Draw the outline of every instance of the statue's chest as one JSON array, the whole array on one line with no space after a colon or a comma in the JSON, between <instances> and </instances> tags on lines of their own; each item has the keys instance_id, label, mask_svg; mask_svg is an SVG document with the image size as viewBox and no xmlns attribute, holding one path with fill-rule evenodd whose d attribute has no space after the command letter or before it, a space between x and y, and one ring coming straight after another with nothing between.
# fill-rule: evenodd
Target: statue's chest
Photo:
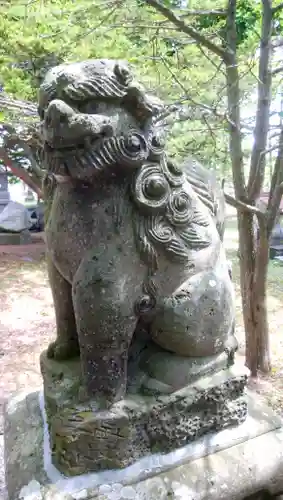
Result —
<instances>
[{"instance_id":1,"label":"statue's chest","mask_svg":"<svg viewBox=\"0 0 283 500\"><path fill-rule=\"evenodd\" d=\"M130 207L126 200L118 196L118 192L111 192L109 196L104 193L94 192L90 193L84 192L77 193L59 190L55 194L49 219L46 228L46 236L48 251L64 275L69 277L74 274L86 252L94 248L99 243L107 248L112 245L114 250L115 245L120 245L122 241L132 240L132 235L130 211Z\"/></svg>"}]
</instances>

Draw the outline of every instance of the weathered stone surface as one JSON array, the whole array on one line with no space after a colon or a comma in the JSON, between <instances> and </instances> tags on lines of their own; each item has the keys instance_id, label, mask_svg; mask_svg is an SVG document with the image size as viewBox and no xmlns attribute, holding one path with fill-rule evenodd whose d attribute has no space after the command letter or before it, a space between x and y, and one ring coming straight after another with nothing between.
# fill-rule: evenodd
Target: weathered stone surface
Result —
<instances>
[{"instance_id":1,"label":"weathered stone surface","mask_svg":"<svg viewBox=\"0 0 283 500\"><path fill-rule=\"evenodd\" d=\"M77 357L75 381L60 383L60 378L50 385L48 376L44 376L46 403L55 463L67 474L124 466L154 450L172 450L206 432L242 421L246 415L242 381L232 377L225 387L220 384L193 395L190 385L233 364L237 343L234 333L234 294L223 244L224 216L224 196L213 175L191 158L180 167L169 159L165 150L165 137L161 117L165 107L162 102L145 91L135 78L127 62L112 60L91 60L56 67L49 71L39 91L39 110L44 159L47 173L44 185L47 203L46 234L48 267L56 314L57 338L48 348L47 356L59 362Z\"/></svg>"},{"instance_id":2,"label":"weathered stone surface","mask_svg":"<svg viewBox=\"0 0 283 500\"><path fill-rule=\"evenodd\" d=\"M42 417L39 405L38 392L28 393L23 392L11 399L7 404L5 408L4 422L5 468L6 483L8 488L9 498L13 498L20 491L21 487L28 483L33 479L40 483L44 483L48 482L43 466L43 428Z\"/></svg>"},{"instance_id":3,"label":"weathered stone surface","mask_svg":"<svg viewBox=\"0 0 283 500\"><path fill-rule=\"evenodd\" d=\"M157 397L138 394L130 394L120 402L116 403L108 410L97 410L94 399L80 400L82 389L79 364L74 361L60 363L48 359L44 353L41 357L41 366L44 382L45 405L51 437L52 454L54 463L65 475L77 475L92 471L122 468L151 453L168 452L195 440L207 432L244 422L247 414L247 402L244 394L248 371L240 367L233 366L208 377L204 377L182 389L171 394Z\"/></svg>"},{"instance_id":4,"label":"weathered stone surface","mask_svg":"<svg viewBox=\"0 0 283 500\"><path fill-rule=\"evenodd\" d=\"M213 356L195 357L187 357L178 355L161 349L152 342L148 341L147 343L140 346L140 351L135 359L131 355L131 351L128 365L128 379L127 392L132 393L140 392L144 394L158 395L165 394L170 394L183 388L201 378L222 370L225 370L229 365L226 352L221 353ZM138 367L136 361L138 358Z\"/></svg>"},{"instance_id":5,"label":"weathered stone surface","mask_svg":"<svg viewBox=\"0 0 283 500\"><path fill-rule=\"evenodd\" d=\"M21 245L28 244L32 243L31 235L30 235L29 231L23 231L19 233L11 233L5 232L7 233L1 233L0 231L0 245Z\"/></svg>"},{"instance_id":6,"label":"weathered stone surface","mask_svg":"<svg viewBox=\"0 0 283 500\"><path fill-rule=\"evenodd\" d=\"M31 225L29 213L27 209L23 204L13 201L9 201L8 203L0 214L0 232L7 232L18 233L23 231L29 229Z\"/></svg>"},{"instance_id":7,"label":"weathered stone surface","mask_svg":"<svg viewBox=\"0 0 283 500\"><path fill-rule=\"evenodd\" d=\"M188 357L209 357L225 352L232 356L237 346L234 333L233 289L222 244L223 209L224 199L211 175L195 161L189 161L181 168L166 157L164 133L155 120L165 107L159 100L151 96L135 81L128 65L122 61L95 60L52 68L39 91L39 112L43 119L43 133L45 161L49 176L46 180L49 203L46 232L50 279L56 312L58 340L49 347L48 355L59 360L80 354L84 381L89 397L95 397L100 406L106 408L123 398L126 393L128 352L139 336L141 324L149 331L151 339L164 351Z\"/></svg>"},{"instance_id":8,"label":"weathered stone surface","mask_svg":"<svg viewBox=\"0 0 283 500\"><path fill-rule=\"evenodd\" d=\"M184 448L174 466L174 460L165 469L160 459L159 467L148 469L149 465L142 462L139 471L130 468L125 471L112 471L107 474L90 474L80 478L58 479L51 485L43 469L43 432L39 406L39 397L36 392L27 396L28 404L22 395L10 401L5 416L5 432L6 454L9 466L6 472L6 477L10 500L126 500L132 498L136 500L158 500L171 498L181 500L242 500L251 495L264 491L270 495L276 495L283 491L283 439L282 420L273 414L269 408L257 401L256 396L249 396L249 417L242 425L213 434L209 434L198 441ZM28 443L30 459L27 460L27 443ZM30 410L36 417L31 419ZM31 492L38 496L30 497Z\"/></svg>"}]
</instances>

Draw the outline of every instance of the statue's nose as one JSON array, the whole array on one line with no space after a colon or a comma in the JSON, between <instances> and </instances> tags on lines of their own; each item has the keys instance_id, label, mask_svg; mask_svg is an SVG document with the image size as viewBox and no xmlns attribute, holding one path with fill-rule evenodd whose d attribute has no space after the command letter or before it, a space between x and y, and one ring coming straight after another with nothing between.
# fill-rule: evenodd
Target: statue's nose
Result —
<instances>
[{"instance_id":1,"label":"statue's nose","mask_svg":"<svg viewBox=\"0 0 283 500\"><path fill-rule=\"evenodd\" d=\"M55 99L49 105L46 111L44 119L43 126L45 141L53 147L68 147L76 144L88 138L93 139L109 137L113 136L114 132L113 118L102 115L91 115L78 112L61 100Z\"/></svg>"},{"instance_id":2,"label":"statue's nose","mask_svg":"<svg viewBox=\"0 0 283 500\"><path fill-rule=\"evenodd\" d=\"M62 101L58 99L51 101L46 111L44 121L46 126L52 128L56 128L60 125L67 125L70 120L75 114L74 110L68 105Z\"/></svg>"}]
</instances>

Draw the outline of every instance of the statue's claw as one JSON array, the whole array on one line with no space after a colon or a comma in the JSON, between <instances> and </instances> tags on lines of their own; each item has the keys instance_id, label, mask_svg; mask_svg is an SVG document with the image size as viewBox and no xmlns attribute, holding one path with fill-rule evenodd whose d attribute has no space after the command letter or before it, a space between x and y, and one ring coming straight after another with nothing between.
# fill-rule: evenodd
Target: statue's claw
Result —
<instances>
[{"instance_id":1,"label":"statue's claw","mask_svg":"<svg viewBox=\"0 0 283 500\"><path fill-rule=\"evenodd\" d=\"M71 340L63 342L59 340L55 340L55 341L49 344L47 351L47 356L48 358L52 358L59 361L60 360L64 360L79 356L80 352L79 345L77 341L73 340Z\"/></svg>"}]
</instances>

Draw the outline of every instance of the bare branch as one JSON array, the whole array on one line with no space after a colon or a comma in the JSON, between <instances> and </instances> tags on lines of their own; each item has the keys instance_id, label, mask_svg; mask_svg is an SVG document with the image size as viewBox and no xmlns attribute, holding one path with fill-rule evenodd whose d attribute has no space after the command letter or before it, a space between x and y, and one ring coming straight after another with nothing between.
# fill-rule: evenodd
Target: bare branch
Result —
<instances>
[{"instance_id":1,"label":"bare branch","mask_svg":"<svg viewBox=\"0 0 283 500\"><path fill-rule=\"evenodd\" d=\"M281 131L279 132L278 131L274 132L275 133L269 135L269 138L270 140L275 138L276 137L277 137L281 135Z\"/></svg>"},{"instance_id":2,"label":"bare branch","mask_svg":"<svg viewBox=\"0 0 283 500\"><path fill-rule=\"evenodd\" d=\"M103 25L108 25L107 21L117 10L121 5L121 0L120 1L116 0L118 1L114 2L114 7L108 12L106 14L99 22L98 24L91 28L86 32L79 34L72 39L72 43L77 42L80 38L84 37L85 38L86 37L97 30Z\"/></svg>"},{"instance_id":3,"label":"bare branch","mask_svg":"<svg viewBox=\"0 0 283 500\"><path fill-rule=\"evenodd\" d=\"M186 33L192 38L210 50L221 58L225 61L227 60L227 52L223 48L212 42L198 31L193 28L189 26L178 16L169 8L162 4L161 4L159 0L145 0L145 3L152 7L159 12L177 27L180 32Z\"/></svg>"},{"instance_id":4,"label":"bare branch","mask_svg":"<svg viewBox=\"0 0 283 500\"><path fill-rule=\"evenodd\" d=\"M261 152L261 155L265 155L274 151L278 149L279 147L279 145L277 144Z\"/></svg>"},{"instance_id":5,"label":"bare branch","mask_svg":"<svg viewBox=\"0 0 283 500\"><path fill-rule=\"evenodd\" d=\"M283 9L283 2L282 2L276 6L272 8L272 13L273 15L277 13L279 10Z\"/></svg>"},{"instance_id":6,"label":"bare branch","mask_svg":"<svg viewBox=\"0 0 283 500\"><path fill-rule=\"evenodd\" d=\"M180 87L184 93L186 98L186 100L191 101L193 105L202 109L208 113L220 117L216 109L214 109L209 106L197 101L191 96L186 88L183 84L179 79L175 73L171 68L169 64L168 64L163 56L160 56L160 58L173 79ZM224 119L224 115L221 115L221 118Z\"/></svg>"},{"instance_id":7,"label":"bare branch","mask_svg":"<svg viewBox=\"0 0 283 500\"><path fill-rule=\"evenodd\" d=\"M17 135L15 131L14 131L13 135L9 135L5 137L4 138L4 146L7 151L7 148L10 149L17 146L23 149L23 156L25 156L29 161L31 165L31 169L33 173L39 180L43 179L44 173L44 172L39 166L37 162L34 157L33 153L28 143L19 136Z\"/></svg>"},{"instance_id":8,"label":"bare branch","mask_svg":"<svg viewBox=\"0 0 283 500\"><path fill-rule=\"evenodd\" d=\"M220 72L222 72L225 77L225 73L222 69L222 65L224 61L221 61L220 64L216 64L206 53L201 44L199 44L197 45L202 54L210 63L211 64L215 67L216 71L216 75Z\"/></svg>"},{"instance_id":9,"label":"bare branch","mask_svg":"<svg viewBox=\"0 0 283 500\"><path fill-rule=\"evenodd\" d=\"M185 18L183 17L192 16L215 16L226 17L227 13L227 11L223 9L218 9L220 10L190 10L186 11L182 16L179 17Z\"/></svg>"},{"instance_id":10,"label":"bare branch","mask_svg":"<svg viewBox=\"0 0 283 500\"><path fill-rule=\"evenodd\" d=\"M265 166L265 155L261 154L266 148L269 126L269 119L271 100L271 86L272 82L271 73L271 51L272 15L272 0L262 0L262 24L259 62L258 81L258 97L254 138L254 143L251 156L250 169L248 184L248 191L250 199L254 199L259 196L264 178Z\"/></svg>"},{"instance_id":11,"label":"bare branch","mask_svg":"<svg viewBox=\"0 0 283 500\"><path fill-rule=\"evenodd\" d=\"M9 156L6 151L4 147L0 147L0 158L4 160L5 165L9 168L14 175L24 181L31 189L35 191L37 195L41 198L43 198L43 194L41 189L37 182L34 179L28 172L25 168L20 165L16 164Z\"/></svg>"},{"instance_id":12,"label":"bare branch","mask_svg":"<svg viewBox=\"0 0 283 500\"><path fill-rule=\"evenodd\" d=\"M260 218L265 217L265 213L261 211L258 207L251 205L245 203L237 199L226 193L224 193L225 199L226 202L238 210L251 213L255 215Z\"/></svg>"},{"instance_id":13,"label":"bare branch","mask_svg":"<svg viewBox=\"0 0 283 500\"><path fill-rule=\"evenodd\" d=\"M31 102L26 101L16 100L10 97L4 93L0 93L0 110L16 110L26 115L37 116L37 107Z\"/></svg>"},{"instance_id":14,"label":"bare branch","mask_svg":"<svg viewBox=\"0 0 283 500\"><path fill-rule=\"evenodd\" d=\"M272 75L274 76L282 72L283 72L283 66L279 66L281 67L276 68L272 71Z\"/></svg>"}]
</instances>

